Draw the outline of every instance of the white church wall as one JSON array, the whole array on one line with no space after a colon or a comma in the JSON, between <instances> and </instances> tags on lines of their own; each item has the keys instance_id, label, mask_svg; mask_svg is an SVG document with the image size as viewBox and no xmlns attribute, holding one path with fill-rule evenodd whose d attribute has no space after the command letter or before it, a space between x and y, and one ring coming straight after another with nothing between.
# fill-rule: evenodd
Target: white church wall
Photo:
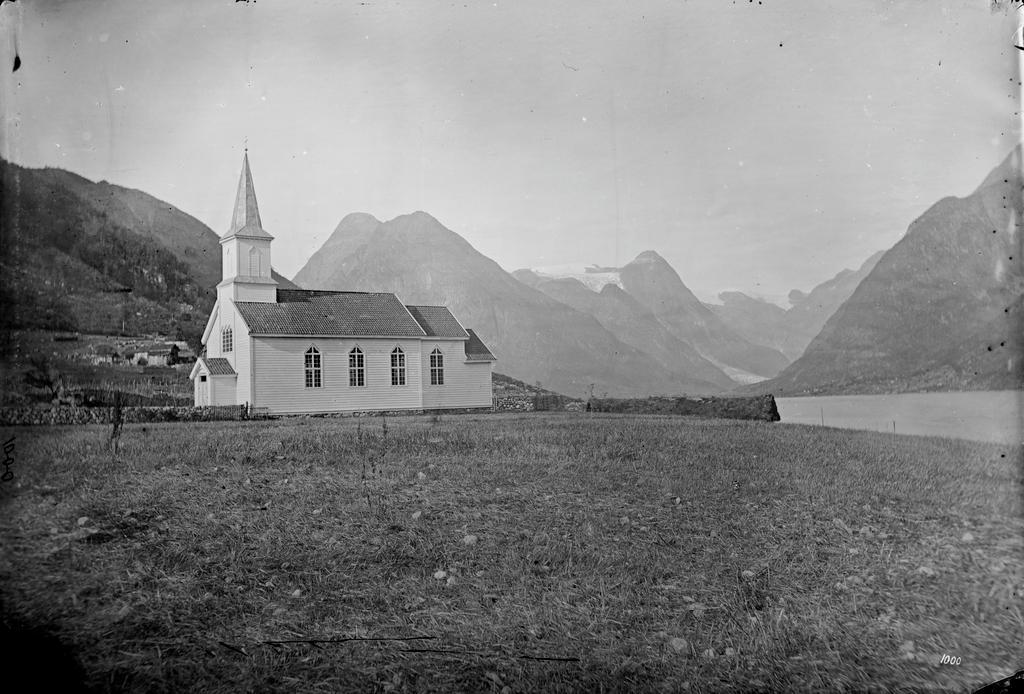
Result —
<instances>
[{"instance_id":1,"label":"white church wall","mask_svg":"<svg viewBox=\"0 0 1024 694\"><path fill-rule=\"evenodd\" d=\"M491 362L466 362L464 342L460 340L425 340L421 343L423 368L423 409L448 409L478 407L490 407L492 403ZM443 353L444 379L443 385L431 385L431 381L429 355L436 346Z\"/></svg>"},{"instance_id":2,"label":"white church wall","mask_svg":"<svg viewBox=\"0 0 1024 694\"><path fill-rule=\"evenodd\" d=\"M240 404L251 403L251 390L252 380L250 376L251 350L250 339L247 328L235 310L234 330L233 367L238 375L235 388L236 402L232 404Z\"/></svg>"},{"instance_id":3,"label":"white church wall","mask_svg":"<svg viewBox=\"0 0 1024 694\"><path fill-rule=\"evenodd\" d=\"M235 284L234 301L240 301L263 302L276 302L276 296L277 284L252 284L239 282Z\"/></svg>"},{"instance_id":4,"label":"white church wall","mask_svg":"<svg viewBox=\"0 0 1024 694\"><path fill-rule=\"evenodd\" d=\"M209 377L210 391L210 405L215 406L224 406L237 404L235 389L236 389L236 376L214 375Z\"/></svg>"},{"instance_id":5,"label":"white church wall","mask_svg":"<svg viewBox=\"0 0 1024 694\"><path fill-rule=\"evenodd\" d=\"M307 413L376 410L421 409L422 385L419 340L404 340L389 338L352 339L300 337L253 337L253 355L255 390L251 401L256 407L267 408L272 413ZM313 345L321 352L322 388L305 388L305 351ZM349 386L349 352L357 344L364 353L365 387ZM401 347L406 354L406 386L391 386L390 352L397 346Z\"/></svg>"}]
</instances>

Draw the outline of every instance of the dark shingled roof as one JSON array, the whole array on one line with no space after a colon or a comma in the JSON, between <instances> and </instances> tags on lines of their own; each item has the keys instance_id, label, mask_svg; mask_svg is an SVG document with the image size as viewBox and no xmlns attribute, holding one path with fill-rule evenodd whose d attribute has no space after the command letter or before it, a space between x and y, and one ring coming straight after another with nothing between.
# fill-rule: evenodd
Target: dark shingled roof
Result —
<instances>
[{"instance_id":1,"label":"dark shingled roof","mask_svg":"<svg viewBox=\"0 0 1024 694\"><path fill-rule=\"evenodd\" d=\"M486 361L496 361L496 358L472 329L466 329L470 339L465 343L465 352L467 360Z\"/></svg>"},{"instance_id":2,"label":"dark shingled roof","mask_svg":"<svg viewBox=\"0 0 1024 694\"><path fill-rule=\"evenodd\" d=\"M211 375L237 375L226 358L218 358L200 357Z\"/></svg>"},{"instance_id":3,"label":"dark shingled roof","mask_svg":"<svg viewBox=\"0 0 1024 694\"><path fill-rule=\"evenodd\" d=\"M446 307L442 306L414 306L410 305L406 307L423 329L428 337L453 338L464 338L468 337L467 333Z\"/></svg>"},{"instance_id":4,"label":"dark shingled roof","mask_svg":"<svg viewBox=\"0 0 1024 694\"><path fill-rule=\"evenodd\" d=\"M278 303L250 302L235 302L236 307L253 335L295 335L365 337L373 336L392 337L423 337L424 331L393 293L346 292L278 289L277 294Z\"/></svg>"}]
</instances>

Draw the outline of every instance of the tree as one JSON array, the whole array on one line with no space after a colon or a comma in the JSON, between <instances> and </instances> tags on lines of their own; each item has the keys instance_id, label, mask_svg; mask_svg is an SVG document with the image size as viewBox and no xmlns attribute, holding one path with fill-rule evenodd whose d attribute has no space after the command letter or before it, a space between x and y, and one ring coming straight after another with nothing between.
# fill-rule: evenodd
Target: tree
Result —
<instances>
[{"instance_id":1,"label":"tree","mask_svg":"<svg viewBox=\"0 0 1024 694\"><path fill-rule=\"evenodd\" d=\"M27 384L34 388L46 389L50 392L51 400L57 401L64 388L64 379L60 372L45 355L38 355L30 358L30 369L24 374L24 379Z\"/></svg>"}]
</instances>

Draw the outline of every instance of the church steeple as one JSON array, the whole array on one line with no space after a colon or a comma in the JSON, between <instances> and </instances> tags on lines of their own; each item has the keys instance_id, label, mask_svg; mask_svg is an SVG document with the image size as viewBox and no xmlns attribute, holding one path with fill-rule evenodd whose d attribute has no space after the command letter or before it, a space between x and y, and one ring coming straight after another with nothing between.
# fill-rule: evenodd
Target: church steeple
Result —
<instances>
[{"instance_id":1,"label":"church steeple","mask_svg":"<svg viewBox=\"0 0 1024 694\"><path fill-rule=\"evenodd\" d=\"M218 297L223 300L272 302L276 301L276 282L273 278L271 268L271 242L273 238L262 226L249 164L247 150L243 158L242 170L229 230L220 240L222 251L223 280L218 286Z\"/></svg>"},{"instance_id":2,"label":"church steeple","mask_svg":"<svg viewBox=\"0 0 1024 694\"><path fill-rule=\"evenodd\" d=\"M249 164L248 156L246 151L243 158L243 164L236 197L230 228L225 238L229 238L237 234L245 236L261 238L272 238L262 227L255 191Z\"/></svg>"}]
</instances>

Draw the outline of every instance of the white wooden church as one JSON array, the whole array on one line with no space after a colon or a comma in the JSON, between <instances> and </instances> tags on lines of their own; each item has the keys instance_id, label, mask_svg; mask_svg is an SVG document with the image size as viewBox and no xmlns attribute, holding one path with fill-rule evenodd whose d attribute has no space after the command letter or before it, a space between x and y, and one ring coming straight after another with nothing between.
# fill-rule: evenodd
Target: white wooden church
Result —
<instances>
[{"instance_id":1,"label":"white wooden church","mask_svg":"<svg viewBox=\"0 0 1024 694\"><path fill-rule=\"evenodd\" d=\"M191 372L196 406L245 405L271 413L319 413L360 411L486 408L492 405L491 369L495 358L472 330L465 329L445 306L404 305L394 293L279 288L271 273L271 234L263 230L246 152L230 228L221 239L223 279L217 286L217 298L202 338L204 349Z\"/></svg>"}]
</instances>

